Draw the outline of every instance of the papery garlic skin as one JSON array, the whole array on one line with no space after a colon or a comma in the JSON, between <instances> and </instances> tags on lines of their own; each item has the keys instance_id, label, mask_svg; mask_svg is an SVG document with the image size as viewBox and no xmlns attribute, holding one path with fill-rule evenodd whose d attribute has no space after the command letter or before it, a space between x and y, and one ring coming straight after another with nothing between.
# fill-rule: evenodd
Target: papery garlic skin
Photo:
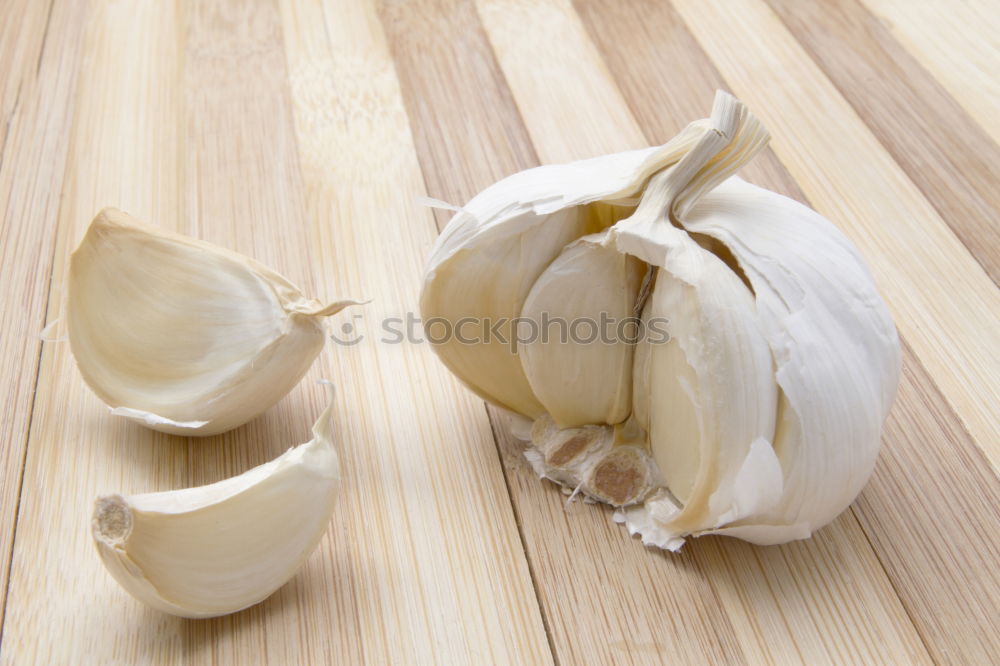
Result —
<instances>
[{"instance_id":1,"label":"papery garlic skin","mask_svg":"<svg viewBox=\"0 0 1000 666\"><path fill-rule=\"evenodd\" d=\"M601 238L601 247L647 264L653 288L638 298L644 322L666 318L672 339L661 345L640 341L631 352L631 366L616 374L613 354L563 348L542 359L540 345L521 345L522 372L529 381L509 381L518 374L510 363L498 374L495 351L469 344L458 353L444 344L434 349L464 382L488 399L536 422L526 456L540 475L619 508L615 516L646 543L675 551L690 535L726 534L764 545L806 537L833 519L853 501L873 471L882 425L892 405L900 372L899 338L861 255L838 229L807 207L732 176L767 143L768 133L738 100L720 92L710 119L693 123L665 146L526 171L495 184L473 199L448 225L433 252L421 302L451 321L470 312L491 314L497 303L476 300L476 287L489 273L490 246L495 238L532 256L531 270L522 271L520 261L497 275L512 284L490 286L494 293L507 292L503 312L536 316L545 309L587 312L586 290L546 294L546 307L538 307L531 295L550 269L588 233ZM593 395L608 395L621 373L632 377L631 413L592 409ZM564 220L587 221L561 249L555 235L537 252L534 238L545 237L550 220L569 236ZM591 316L599 315L607 298L594 288ZM573 380L606 383L581 389L575 404ZM594 261L591 277L616 281ZM437 299L446 292L456 297L443 308ZM591 284L581 276L578 288Z\"/></svg>"},{"instance_id":2,"label":"papery garlic skin","mask_svg":"<svg viewBox=\"0 0 1000 666\"><path fill-rule=\"evenodd\" d=\"M97 549L108 571L133 597L154 608L181 617L204 618L233 613L262 601L289 580L311 554L328 529L339 484L339 462L332 440L331 408L327 409L312 429L315 438L244 474L212 484L188 489L131 496L113 495L97 498L91 527Z\"/></svg>"},{"instance_id":3,"label":"papery garlic skin","mask_svg":"<svg viewBox=\"0 0 1000 666\"><path fill-rule=\"evenodd\" d=\"M93 391L117 413L165 433L203 436L227 431L251 420L277 402L299 382L323 347L325 336L320 320L355 302L345 301L325 305L307 298L285 278L250 259L211 244L159 230L115 209L105 209L96 216L71 259L67 311L70 344L82 376Z\"/></svg>"},{"instance_id":4,"label":"papery garlic skin","mask_svg":"<svg viewBox=\"0 0 1000 666\"><path fill-rule=\"evenodd\" d=\"M704 197L685 218L685 228L714 237L731 249L755 290L758 313L776 364L776 377L783 394L773 447L784 471L784 489L780 501L752 521L742 520L716 531L760 543L778 543L807 535L832 520L857 497L870 476L878 453L881 428L895 398L902 363L897 331L858 250L827 220L804 205L736 178L731 178ZM742 232L749 214L754 214L754 234Z\"/></svg>"}]
</instances>

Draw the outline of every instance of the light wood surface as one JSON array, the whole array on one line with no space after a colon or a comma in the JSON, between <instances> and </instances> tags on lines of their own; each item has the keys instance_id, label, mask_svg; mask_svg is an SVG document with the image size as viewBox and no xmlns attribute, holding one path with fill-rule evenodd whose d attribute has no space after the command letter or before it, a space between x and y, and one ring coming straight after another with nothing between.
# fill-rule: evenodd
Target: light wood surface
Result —
<instances>
[{"instance_id":1,"label":"light wood surface","mask_svg":"<svg viewBox=\"0 0 1000 666\"><path fill-rule=\"evenodd\" d=\"M7 664L257 663L574 664L637 663L989 663L1000 651L1000 288L999 162L996 3L750 0L431 0L8 1L0 6L0 377L8 388L0 403L0 662ZM504 418L457 384L424 344L380 344L379 321L415 310L424 259L448 215L418 206L421 195L460 204L499 177L525 168L662 142L708 109L716 87L735 92L761 117L775 138L744 176L808 203L844 230L864 252L904 339L904 374L874 477L853 507L810 540L765 549L722 537L695 540L677 555L648 550L614 523L607 508L573 502L530 472ZM355 346L329 345L301 385L264 416L230 433L198 441L159 434L114 418L79 378L61 323L67 261L94 212L107 205L256 257L318 297L372 299L331 319L331 333L349 324L367 337ZM302 572L266 602L233 616L205 621L180 620L144 608L119 588L99 563L88 533L90 502L99 492L164 490L211 482L246 470L309 438L309 427L330 395L317 379L333 381L345 483L330 531Z\"/></svg>"},{"instance_id":2,"label":"light wood surface","mask_svg":"<svg viewBox=\"0 0 1000 666\"><path fill-rule=\"evenodd\" d=\"M997 72L1000 67L1000 14L993 0L969 0L943 5L939 2L923 0L862 0L869 10L890 30L893 35L968 111L996 141L1000 141L1000 119L996 112L1000 86Z\"/></svg>"}]
</instances>

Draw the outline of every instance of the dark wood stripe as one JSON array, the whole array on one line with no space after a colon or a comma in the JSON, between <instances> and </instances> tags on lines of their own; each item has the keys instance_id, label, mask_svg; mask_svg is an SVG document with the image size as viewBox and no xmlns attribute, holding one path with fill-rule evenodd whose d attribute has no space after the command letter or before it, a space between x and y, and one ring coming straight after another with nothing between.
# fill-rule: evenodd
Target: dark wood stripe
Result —
<instances>
[{"instance_id":1,"label":"dark wood stripe","mask_svg":"<svg viewBox=\"0 0 1000 666\"><path fill-rule=\"evenodd\" d=\"M730 91L727 84L673 10L664 3L646 0L635 2L596 2L585 0L574 3L593 40L603 55L644 134L651 144L661 144L673 137L690 122L708 116L716 89ZM806 201L805 196L769 147L742 170L741 176L799 201ZM651 12L659 18L654 24L645 23L641 18ZM634 35L625 45L618 37L623 34ZM647 63L641 67L634 66L636 62Z\"/></svg>"},{"instance_id":2,"label":"dark wood stripe","mask_svg":"<svg viewBox=\"0 0 1000 666\"><path fill-rule=\"evenodd\" d=\"M873 477L853 509L934 659L940 663L989 663L1000 650L1000 636L990 627L1000 613L1000 511L1000 484L987 459L937 389L931 377L908 346L904 346L904 372L895 406L885 426L882 451Z\"/></svg>"},{"instance_id":3,"label":"dark wood stripe","mask_svg":"<svg viewBox=\"0 0 1000 666\"><path fill-rule=\"evenodd\" d=\"M1000 200L997 172L1000 161L1000 147L858 0L834 0L830 2L798 2L794 0L768 0L774 10L908 176L914 182L996 284L1000 284L1000 226L997 222Z\"/></svg>"},{"instance_id":4,"label":"dark wood stripe","mask_svg":"<svg viewBox=\"0 0 1000 666\"><path fill-rule=\"evenodd\" d=\"M636 660L661 659L686 662L735 663L744 659L729 620L706 577L698 573L698 555L693 551L678 557L665 557L647 551L611 522L605 508L576 504L567 512L564 496L551 485L540 481L522 459L522 446L507 431L504 417L490 409L494 430L555 656L562 663L616 663L630 656ZM537 164L537 156L471 2L446 0L422 5L400 1L382 1L380 12L393 53L429 195L460 204L500 177ZM607 599L605 607L575 607L574 600ZM616 580L616 585L599 586L606 580ZM669 586L668 595L656 591Z\"/></svg>"},{"instance_id":5,"label":"dark wood stripe","mask_svg":"<svg viewBox=\"0 0 1000 666\"><path fill-rule=\"evenodd\" d=\"M29 0L9 0L0 5L0 88L0 154L2 152L11 128L11 122L20 105L21 94L26 84L30 86L37 77L37 64L42 54L52 2L33 2Z\"/></svg>"},{"instance_id":6,"label":"dark wood stripe","mask_svg":"<svg viewBox=\"0 0 1000 666\"><path fill-rule=\"evenodd\" d=\"M422 171L429 195L460 206L485 187L506 176L538 164L538 159L472 3L448 0L414 4L403 0L382 0L379 4L380 14L394 59ZM435 210L440 230L453 213Z\"/></svg>"},{"instance_id":7,"label":"dark wood stripe","mask_svg":"<svg viewBox=\"0 0 1000 666\"><path fill-rule=\"evenodd\" d=\"M1000 487L987 460L909 347L904 344L904 372L897 401L884 431L883 448L875 475L853 509L892 583L933 657L940 661L981 661L1000 650L1000 638L991 630L991 620L1000 614L1000 572L995 570L1000 536L1000 515L987 507L1000 505ZM672 8L661 2L607 3L596 0L576 0L576 5L594 41L598 44L649 140L660 141L689 119L703 116L705 111L681 106L684 100L707 99L712 88L725 88L724 81ZM746 172L748 179L806 202L781 163L771 155L763 155L763 169ZM954 516L967 513L981 524L973 526L955 523ZM631 59L663 65L637 68L628 65ZM612 39L615 34L631 34L628 44ZM938 571L936 579L926 580L925 571Z\"/></svg>"}]
</instances>

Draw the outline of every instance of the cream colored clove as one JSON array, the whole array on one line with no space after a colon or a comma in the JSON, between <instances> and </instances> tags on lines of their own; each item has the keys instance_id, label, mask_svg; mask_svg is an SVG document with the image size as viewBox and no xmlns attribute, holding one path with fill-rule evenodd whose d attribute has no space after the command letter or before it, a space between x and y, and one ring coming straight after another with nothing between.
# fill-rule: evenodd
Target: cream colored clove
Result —
<instances>
[{"instance_id":1,"label":"cream colored clove","mask_svg":"<svg viewBox=\"0 0 1000 666\"><path fill-rule=\"evenodd\" d=\"M109 495L96 499L92 523L93 537L105 567L126 591L145 604L167 613L190 618L205 618L232 613L262 601L289 580L299 570L328 529L339 484L339 462L332 440L331 408L327 409L314 425L312 441L292 448L276 459L230 479L200 487L131 496Z\"/></svg>"},{"instance_id":2,"label":"cream colored clove","mask_svg":"<svg viewBox=\"0 0 1000 666\"><path fill-rule=\"evenodd\" d=\"M106 208L97 215L71 259L67 311L70 344L82 376L93 391L118 414L165 433L203 436L227 431L251 420L282 398L299 382L321 350L325 340L321 320L356 302L347 300L324 305L307 297L285 278L249 258L207 243L164 231L142 223L121 211Z\"/></svg>"}]
</instances>

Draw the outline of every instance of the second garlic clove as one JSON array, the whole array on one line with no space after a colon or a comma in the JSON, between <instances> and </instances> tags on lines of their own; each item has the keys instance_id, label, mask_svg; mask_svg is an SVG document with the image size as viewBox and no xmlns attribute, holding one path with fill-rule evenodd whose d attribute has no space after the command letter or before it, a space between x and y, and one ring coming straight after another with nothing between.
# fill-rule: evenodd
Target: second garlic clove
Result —
<instances>
[{"instance_id":1,"label":"second garlic clove","mask_svg":"<svg viewBox=\"0 0 1000 666\"><path fill-rule=\"evenodd\" d=\"M328 529L339 484L339 462L332 440L331 411L329 407L315 424L312 441L293 448L272 461L229 479L201 487L131 496L109 495L96 500L91 532L106 568L130 594L153 608L181 617L202 618L232 613L262 601L289 580L304 563Z\"/></svg>"}]
</instances>

